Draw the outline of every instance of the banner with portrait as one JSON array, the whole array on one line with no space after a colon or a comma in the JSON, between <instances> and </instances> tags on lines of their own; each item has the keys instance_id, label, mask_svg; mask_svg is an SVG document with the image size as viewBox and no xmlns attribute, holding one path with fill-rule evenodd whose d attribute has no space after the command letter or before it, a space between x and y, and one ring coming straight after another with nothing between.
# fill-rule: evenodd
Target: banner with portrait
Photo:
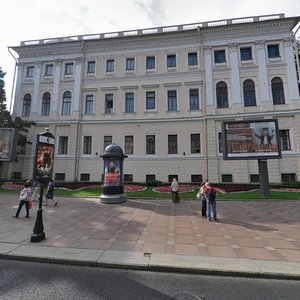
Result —
<instances>
[{"instance_id":1,"label":"banner with portrait","mask_svg":"<svg viewBox=\"0 0 300 300\"><path fill-rule=\"evenodd\" d=\"M0 128L0 161L11 161L15 160L18 136L18 130L14 128Z\"/></svg>"}]
</instances>

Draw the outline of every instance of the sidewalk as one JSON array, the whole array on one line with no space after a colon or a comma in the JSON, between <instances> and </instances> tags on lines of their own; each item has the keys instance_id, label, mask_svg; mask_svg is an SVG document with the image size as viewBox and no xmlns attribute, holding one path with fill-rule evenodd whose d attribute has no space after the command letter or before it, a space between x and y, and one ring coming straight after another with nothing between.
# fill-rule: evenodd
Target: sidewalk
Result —
<instances>
[{"instance_id":1,"label":"sidewalk","mask_svg":"<svg viewBox=\"0 0 300 300\"><path fill-rule=\"evenodd\" d=\"M170 200L127 199L125 203L113 204L101 204L97 198L54 198L59 202L56 207L51 203L43 207L43 220L46 240L33 244L30 240L35 222L38 203L35 202L29 219L25 218L25 206L21 212L19 219L12 218L18 204L17 196L0 194L0 258L29 260L98 266L122 268L215 274L238 276L253 276L260 277L300 279L300 201L264 202L248 202L218 201L218 222L209 222L201 216L201 203L197 201L185 201L175 204Z\"/></svg>"}]
</instances>

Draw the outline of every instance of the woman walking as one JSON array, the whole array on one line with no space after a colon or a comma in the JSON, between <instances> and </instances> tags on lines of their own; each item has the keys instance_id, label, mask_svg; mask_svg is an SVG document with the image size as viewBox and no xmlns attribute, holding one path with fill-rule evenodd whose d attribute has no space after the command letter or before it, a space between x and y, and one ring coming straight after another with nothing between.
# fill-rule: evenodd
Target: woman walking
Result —
<instances>
[{"instance_id":1,"label":"woman walking","mask_svg":"<svg viewBox=\"0 0 300 300\"><path fill-rule=\"evenodd\" d=\"M25 204L26 210L26 218L29 218L29 202L31 198L32 194L32 190L31 187L32 185L30 180L29 180L24 183L24 188L21 190L19 200L20 200L18 208L16 214L12 216L18 219L21 210L24 204Z\"/></svg>"}]
</instances>

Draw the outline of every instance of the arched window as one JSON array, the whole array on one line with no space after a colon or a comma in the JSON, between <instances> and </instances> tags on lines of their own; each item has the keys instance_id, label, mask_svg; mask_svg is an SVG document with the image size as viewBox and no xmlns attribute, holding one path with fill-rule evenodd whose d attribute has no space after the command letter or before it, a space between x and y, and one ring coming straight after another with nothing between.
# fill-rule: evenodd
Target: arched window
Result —
<instances>
[{"instance_id":1,"label":"arched window","mask_svg":"<svg viewBox=\"0 0 300 300\"><path fill-rule=\"evenodd\" d=\"M276 77L272 79L271 84L272 94L273 100L273 104L276 105L281 104L285 104L285 99L284 94L283 83L281 79L282 78Z\"/></svg>"},{"instance_id":2,"label":"arched window","mask_svg":"<svg viewBox=\"0 0 300 300\"><path fill-rule=\"evenodd\" d=\"M23 105L22 116L24 116L25 117L30 115L31 105L31 94L28 93L24 95L23 101Z\"/></svg>"},{"instance_id":3,"label":"arched window","mask_svg":"<svg viewBox=\"0 0 300 300\"><path fill-rule=\"evenodd\" d=\"M63 95L63 99L62 114L65 115L70 115L71 113L71 102L72 96L70 91L66 91Z\"/></svg>"},{"instance_id":4,"label":"arched window","mask_svg":"<svg viewBox=\"0 0 300 300\"><path fill-rule=\"evenodd\" d=\"M256 106L255 86L254 82L252 80L248 79L243 82L243 87L244 105L245 107L254 106Z\"/></svg>"},{"instance_id":5,"label":"arched window","mask_svg":"<svg viewBox=\"0 0 300 300\"><path fill-rule=\"evenodd\" d=\"M216 90L217 104L217 108L227 108L228 106L228 96L227 85L225 82L221 81L222 82L218 82L216 86Z\"/></svg>"},{"instance_id":6,"label":"arched window","mask_svg":"<svg viewBox=\"0 0 300 300\"><path fill-rule=\"evenodd\" d=\"M50 108L51 96L49 92L45 92L43 95L42 104L42 112L41 114L45 116L51 115L50 114Z\"/></svg>"}]
</instances>

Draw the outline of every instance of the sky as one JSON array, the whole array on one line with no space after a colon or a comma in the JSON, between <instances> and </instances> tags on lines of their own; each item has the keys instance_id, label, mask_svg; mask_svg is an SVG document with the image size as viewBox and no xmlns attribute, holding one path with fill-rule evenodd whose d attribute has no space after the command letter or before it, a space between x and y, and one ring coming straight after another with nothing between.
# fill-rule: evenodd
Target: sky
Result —
<instances>
[{"instance_id":1,"label":"sky","mask_svg":"<svg viewBox=\"0 0 300 300\"><path fill-rule=\"evenodd\" d=\"M253 0L249 1L237 0L112 0L6 0L1 0L0 5L1 24L0 39L0 66L3 72L6 72L5 81L5 88L7 100L7 108L10 109L15 65L15 60L9 52L7 47L20 45L21 41L76 35L104 33L118 31L194 23L252 16L284 13L286 17L300 16L300 0L292 0L277 1L271 0ZM16 59L18 54L14 53Z\"/></svg>"}]
</instances>

